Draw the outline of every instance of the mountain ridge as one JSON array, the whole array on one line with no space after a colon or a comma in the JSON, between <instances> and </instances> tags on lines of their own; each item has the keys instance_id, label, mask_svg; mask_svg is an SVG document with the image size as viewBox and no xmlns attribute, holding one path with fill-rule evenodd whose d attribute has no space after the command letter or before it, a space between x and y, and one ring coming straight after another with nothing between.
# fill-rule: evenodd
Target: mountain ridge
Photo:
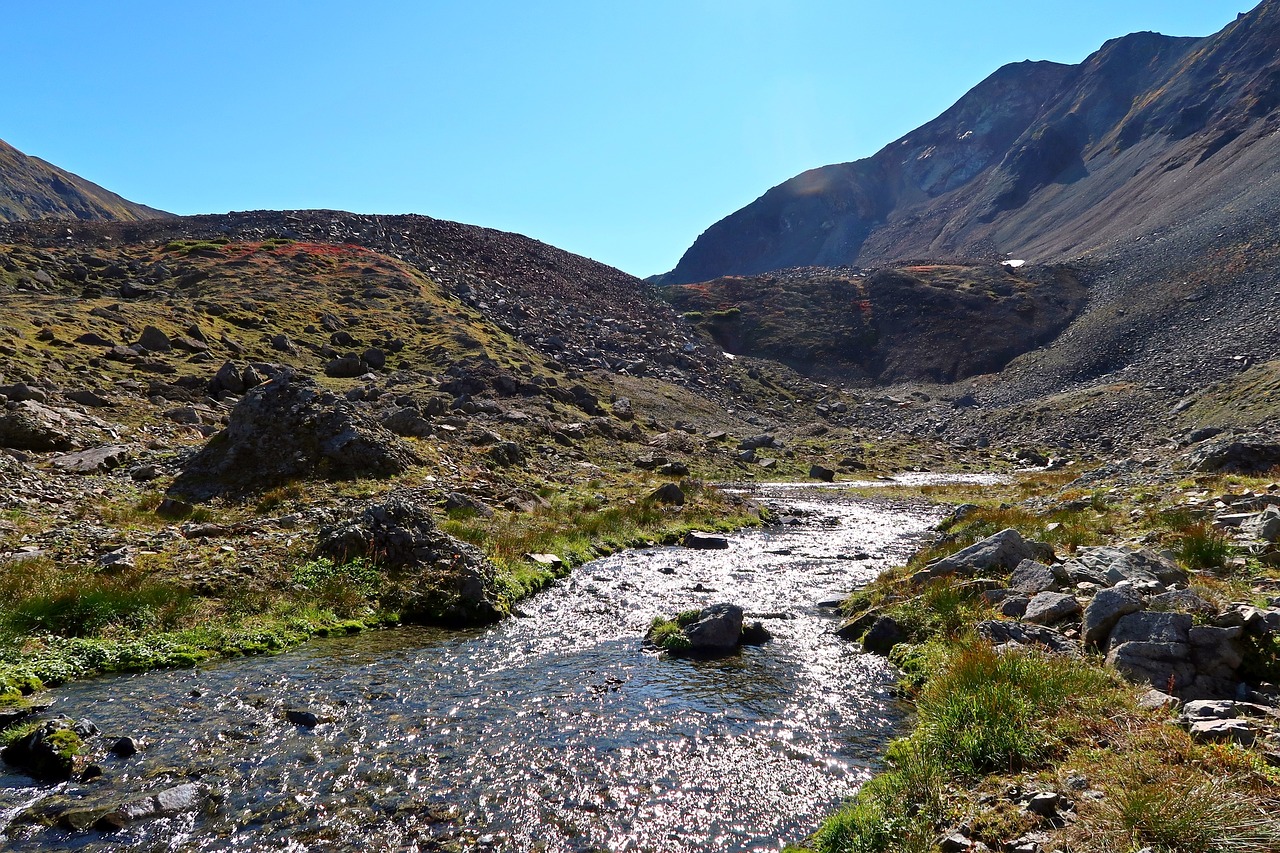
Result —
<instances>
[{"instance_id":1,"label":"mountain ridge","mask_svg":"<svg viewBox=\"0 0 1280 853\"><path fill-rule=\"evenodd\" d=\"M166 212L131 201L94 183L39 158L25 154L0 139L0 222L47 218L71 218L85 220L129 221L170 216Z\"/></svg>"},{"instance_id":2,"label":"mountain ridge","mask_svg":"<svg viewBox=\"0 0 1280 853\"><path fill-rule=\"evenodd\" d=\"M862 160L811 169L777 186L707 229L661 282L686 283L732 274L750 275L797 266L873 265L921 257L970 257L991 261L1011 252L1038 261L1055 262L1122 239L1136 226L1178 221L1181 217L1165 208L1179 197L1159 177L1173 171L1185 186L1180 194L1230 191L1255 177L1224 166L1234 153L1250 144L1277 145L1268 136L1280 98L1280 6L1267 1L1214 35L1197 39L1141 32L1110 40L1078 65L1027 61L998 68L939 116ZM1140 197L1153 184L1160 193Z\"/></svg>"}]
</instances>

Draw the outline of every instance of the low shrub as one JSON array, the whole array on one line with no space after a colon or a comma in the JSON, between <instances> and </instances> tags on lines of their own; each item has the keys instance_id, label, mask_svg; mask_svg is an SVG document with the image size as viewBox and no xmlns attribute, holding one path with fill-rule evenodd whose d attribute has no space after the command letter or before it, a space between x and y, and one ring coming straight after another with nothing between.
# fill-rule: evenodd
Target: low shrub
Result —
<instances>
[{"instance_id":1,"label":"low shrub","mask_svg":"<svg viewBox=\"0 0 1280 853\"><path fill-rule=\"evenodd\" d=\"M1175 552L1180 563L1188 569L1218 569L1223 567L1233 550L1225 535L1205 523L1196 523L1185 528L1178 539L1175 548Z\"/></svg>"}]
</instances>

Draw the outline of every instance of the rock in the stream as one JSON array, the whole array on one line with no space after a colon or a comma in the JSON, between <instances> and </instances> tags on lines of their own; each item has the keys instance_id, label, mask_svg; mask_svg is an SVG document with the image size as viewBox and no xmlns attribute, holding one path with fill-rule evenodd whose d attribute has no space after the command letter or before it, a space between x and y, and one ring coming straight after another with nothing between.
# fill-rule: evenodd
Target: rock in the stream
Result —
<instances>
[{"instance_id":1,"label":"rock in the stream","mask_svg":"<svg viewBox=\"0 0 1280 853\"><path fill-rule=\"evenodd\" d=\"M71 777L76 759L83 749L83 740L80 732L71 721L63 718L45 722L25 735L9 743L0 754L6 763L37 779L47 781L64 781Z\"/></svg>"},{"instance_id":2,"label":"rock in the stream","mask_svg":"<svg viewBox=\"0 0 1280 853\"><path fill-rule=\"evenodd\" d=\"M135 738L128 736L124 736L115 741L109 750L112 754L121 759L128 758L140 752L140 747L139 743Z\"/></svg>"},{"instance_id":3,"label":"rock in the stream","mask_svg":"<svg viewBox=\"0 0 1280 853\"><path fill-rule=\"evenodd\" d=\"M728 539L723 536L695 531L689 531L682 540L682 544L687 548L706 550L720 550L729 548Z\"/></svg>"},{"instance_id":4,"label":"rock in the stream","mask_svg":"<svg viewBox=\"0 0 1280 853\"><path fill-rule=\"evenodd\" d=\"M739 645L742 637L744 612L741 607L728 603L721 603L704 608L699 615L698 620L684 627L684 632L694 650L701 651L721 651L733 649Z\"/></svg>"},{"instance_id":5,"label":"rock in the stream","mask_svg":"<svg viewBox=\"0 0 1280 853\"><path fill-rule=\"evenodd\" d=\"M227 429L214 436L186 466L172 488L173 495L201 499L223 493L261 490L284 482L318 475L332 478L393 476L421 461L407 444L357 409L354 404L322 389L313 381L286 370L270 381L251 389L233 408Z\"/></svg>"},{"instance_id":6,"label":"rock in the stream","mask_svg":"<svg viewBox=\"0 0 1280 853\"><path fill-rule=\"evenodd\" d=\"M318 716L310 711L299 709L287 709L284 713L286 721L294 725L306 728L315 728L320 722Z\"/></svg>"}]
</instances>

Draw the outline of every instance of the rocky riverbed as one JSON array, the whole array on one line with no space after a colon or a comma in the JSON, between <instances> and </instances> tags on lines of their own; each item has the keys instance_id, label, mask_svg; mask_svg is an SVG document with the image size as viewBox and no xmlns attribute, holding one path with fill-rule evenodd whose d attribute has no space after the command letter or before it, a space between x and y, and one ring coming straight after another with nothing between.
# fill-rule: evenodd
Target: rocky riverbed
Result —
<instances>
[{"instance_id":1,"label":"rocky riverbed","mask_svg":"<svg viewBox=\"0 0 1280 853\"><path fill-rule=\"evenodd\" d=\"M832 491L776 489L762 496L786 501L781 526L731 536L728 549L653 548L623 553L588 564L521 607L518 617L484 630L399 629L319 641L287 654L72 684L55 691L47 717L65 716L79 726L87 748L71 782L49 786L15 774L0 778L5 842L11 850L98 849L125 843L143 849L221 850L362 843L386 848L524 850L769 850L805 836L869 775L905 711L892 694L893 667L836 636L830 601L903 559L940 513L921 504L885 499L849 500ZM654 616L731 599L768 627L773 641L719 658L675 658L647 650L641 639ZM126 736L139 751L111 751Z\"/></svg>"}]
</instances>

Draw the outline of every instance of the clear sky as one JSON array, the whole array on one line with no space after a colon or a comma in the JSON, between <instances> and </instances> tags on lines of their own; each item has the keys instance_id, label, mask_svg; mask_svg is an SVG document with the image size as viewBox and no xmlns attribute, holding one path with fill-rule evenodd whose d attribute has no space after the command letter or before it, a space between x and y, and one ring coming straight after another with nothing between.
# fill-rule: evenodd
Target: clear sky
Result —
<instances>
[{"instance_id":1,"label":"clear sky","mask_svg":"<svg viewBox=\"0 0 1280 853\"><path fill-rule=\"evenodd\" d=\"M192 2L181 0L2 0L5 40L0 66L5 81L0 139L140 202L181 214L269 208L334 208L370 213L418 213L523 233L642 276L668 270L704 228L808 167L860 159L933 117L1002 64L1029 58L1078 63L1109 38L1140 30L1199 36L1218 31L1256 0L773 0L345 0Z\"/></svg>"}]
</instances>

